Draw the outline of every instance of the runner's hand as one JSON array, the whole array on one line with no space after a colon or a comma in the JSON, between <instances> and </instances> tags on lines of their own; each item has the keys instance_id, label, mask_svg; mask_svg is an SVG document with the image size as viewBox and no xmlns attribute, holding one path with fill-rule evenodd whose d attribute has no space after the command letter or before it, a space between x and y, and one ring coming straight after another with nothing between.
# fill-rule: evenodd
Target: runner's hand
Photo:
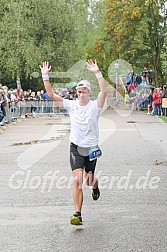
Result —
<instances>
[{"instance_id":1,"label":"runner's hand","mask_svg":"<svg viewBox=\"0 0 167 252\"><path fill-rule=\"evenodd\" d=\"M42 75L47 75L51 69L51 66L49 66L49 62L48 61L44 61L42 64L42 67L40 64L40 67Z\"/></svg>"},{"instance_id":2,"label":"runner's hand","mask_svg":"<svg viewBox=\"0 0 167 252\"><path fill-rule=\"evenodd\" d=\"M99 72L100 71L98 66L97 63L96 59L95 62L91 59L86 62L87 66L87 69L92 72L95 73Z\"/></svg>"}]
</instances>

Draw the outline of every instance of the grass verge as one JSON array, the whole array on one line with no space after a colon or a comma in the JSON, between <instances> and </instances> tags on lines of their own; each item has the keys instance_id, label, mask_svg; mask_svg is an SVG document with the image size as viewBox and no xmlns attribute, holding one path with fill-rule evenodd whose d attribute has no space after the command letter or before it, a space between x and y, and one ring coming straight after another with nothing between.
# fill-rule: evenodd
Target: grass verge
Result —
<instances>
[{"instance_id":1,"label":"grass verge","mask_svg":"<svg viewBox=\"0 0 167 252\"><path fill-rule=\"evenodd\" d=\"M167 116L160 116L160 120L161 119L165 122L167 123Z\"/></svg>"}]
</instances>

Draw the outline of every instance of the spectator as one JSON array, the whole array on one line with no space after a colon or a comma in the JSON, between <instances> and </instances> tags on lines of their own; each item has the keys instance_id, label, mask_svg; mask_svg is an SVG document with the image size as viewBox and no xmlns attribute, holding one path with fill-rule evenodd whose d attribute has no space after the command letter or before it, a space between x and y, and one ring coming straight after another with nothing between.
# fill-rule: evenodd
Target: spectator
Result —
<instances>
[{"instance_id":1,"label":"spectator","mask_svg":"<svg viewBox=\"0 0 167 252\"><path fill-rule=\"evenodd\" d=\"M126 110L129 106L129 95L127 91L126 90L124 99Z\"/></svg>"},{"instance_id":2,"label":"spectator","mask_svg":"<svg viewBox=\"0 0 167 252\"><path fill-rule=\"evenodd\" d=\"M50 97L49 97L47 92L46 91L43 95L43 97L45 101L45 105L44 112L46 113L50 113L51 112L51 108L50 103L51 101Z\"/></svg>"},{"instance_id":3,"label":"spectator","mask_svg":"<svg viewBox=\"0 0 167 252\"><path fill-rule=\"evenodd\" d=\"M153 94L154 109L153 115L156 116L160 116L161 114L161 103L160 90L157 88L155 88Z\"/></svg>"},{"instance_id":4,"label":"spectator","mask_svg":"<svg viewBox=\"0 0 167 252\"><path fill-rule=\"evenodd\" d=\"M7 101L5 97L5 95L3 89L0 89L0 121L1 123L3 119L6 115L6 111L5 107L7 103Z\"/></svg>"},{"instance_id":5,"label":"spectator","mask_svg":"<svg viewBox=\"0 0 167 252\"><path fill-rule=\"evenodd\" d=\"M129 94L129 109L133 111L134 111L134 106L135 102L136 94L134 90L132 90Z\"/></svg>"},{"instance_id":6,"label":"spectator","mask_svg":"<svg viewBox=\"0 0 167 252\"><path fill-rule=\"evenodd\" d=\"M128 88L128 90L129 94L132 90L136 90L135 89L134 83L131 83Z\"/></svg>"},{"instance_id":7,"label":"spectator","mask_svg":"<svg viewBox=\"0 0 167 252\"><path fill-rule=\"evenodd\" d=\"M30 101L31 99L31 112L35 117L35 111L37 110L37 106L35 104L36 97L35 96L35 92L31 92Z\"/></svg>"},{"instance_id":8,"label":"spectator","mask_svg":"<svg viewBox=\"0 0 167 252\"><path fill-rule=\"evenodd\" d=\"M129 74L126 76L126 84L128 85L132 83L132 78L131 73L127 73Z\"/></svg>"},{"instance_id":9,"label":"spectator","mask_svg":"<svg viewBox=\"0 0 167 252\"><path fill-rule=\"evenodd\" d=\"M42 107L41 100L42 102L41 92L39 91L38 90L35 98L36 100L37 109L37 113L43 112L42 111L42 109L41 111Z\"/></svg>"},{"instance_id":10,"label":"spectator","mask_svg":"<svg viewBox=\"0 0 167 252\"><path fill-rule=\"evenodd\" d=\"M142 79L141 75L137 74L135 77L135 85L136 87L142 83Z\"/></svg>"},{"instance_id":11,"label":"spectator","mask_svg":"<svg viewBox=\"0 0 167 252\"><path fill-rule=\"evenodd\" d=\"M163 99L167 98L167 88L165 84L163 87L162 93L161 91L162 105L163 103ZM163 107L162 108L162 115L167 116L167 108Z\"/></svg>"},{"instance_id":12,"label":"spectator","mask_svg":"<svg viewBox=\"0 0 167 252\"><path fill-rule=\"evenodd\" d=\"M150 93L148 97L148 101L147 112L148 115L153 113L154 109L153 111L154 107L153 102L153 97L152 90L150 90ZM151 110L152 108L152 112L150 112Z\"/></svg>"}]
</instances>

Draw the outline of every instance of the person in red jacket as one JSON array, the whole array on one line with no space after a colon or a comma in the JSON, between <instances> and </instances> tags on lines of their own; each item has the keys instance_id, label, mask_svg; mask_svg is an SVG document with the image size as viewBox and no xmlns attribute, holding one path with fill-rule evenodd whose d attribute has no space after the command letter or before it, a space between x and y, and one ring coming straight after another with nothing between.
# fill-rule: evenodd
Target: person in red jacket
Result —
<instances>
[{"instance_id":1,"label":"person in red jacket","mask_svg":"<svg viewBox=\"0 0 167 252\"><path fill-rule=\"evenodd\" d=\"M157 88L155 88L153 94L154 109L154 111L153 115L156 116L160 116L161 114L161 97L160 90Z\"/></svg>"}]
</instances>

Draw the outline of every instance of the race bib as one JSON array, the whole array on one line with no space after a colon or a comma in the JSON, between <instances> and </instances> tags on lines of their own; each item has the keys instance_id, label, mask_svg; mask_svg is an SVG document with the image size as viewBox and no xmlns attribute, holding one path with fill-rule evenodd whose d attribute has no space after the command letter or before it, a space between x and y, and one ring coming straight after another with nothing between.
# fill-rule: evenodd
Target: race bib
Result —
<instances>
[{"instance_id":1,"label":"race bib","mask_svg":"<svg viewBox=\"0 0 167 252\"><path fill-rule=\"evenodd\" d=\"M102 155L102 151L101 150L98 146L97 148L91 149L89 151L89 160L92 161L98 158Z\"/></svg>"}]
</instances>

